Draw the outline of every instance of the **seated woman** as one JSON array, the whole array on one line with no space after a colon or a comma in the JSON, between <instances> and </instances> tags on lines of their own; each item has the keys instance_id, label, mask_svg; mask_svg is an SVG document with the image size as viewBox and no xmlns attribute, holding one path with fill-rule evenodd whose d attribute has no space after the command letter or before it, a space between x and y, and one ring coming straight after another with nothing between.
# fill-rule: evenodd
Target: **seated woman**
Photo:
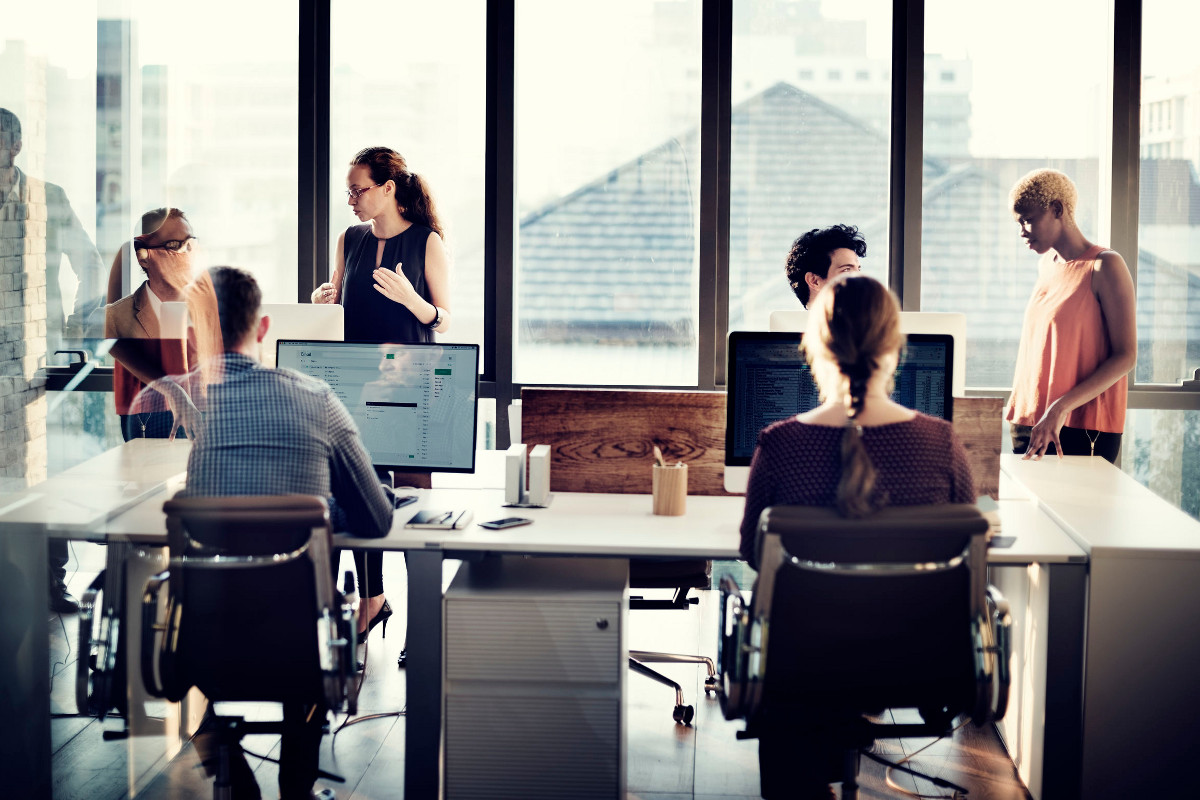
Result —
<instances>
[{"instance_id":1,"label":"seated woman","mask_svg":"<svg viewBox=\"0 0 1200 800\"><path fill-rule=\"evenodd\" d=\"M830 282L813 301L802 346L824 401L818 408L766 427L761 433L752 463L741 530L741 554L757 568L756 537L760 512L773 505L831 506L847 517L865 517L883 506L975 502L974 484L966 455L949 422L924 415L890 400L891 383L904 339L899 329L899 305L889 290L873 278L852 273ZM809 720L810 727L792 718L781 735L760 735L760 772L763 798L832 798L828 783L839 779L842 767L840 752L823 747L819 720Z\"/></svg>"},{"instance_id":2,"label":"seated woman","mask_svg":"<svg viewBox=\"0 0 1200 800\"><path fill-rule=\"evenodd\" d=\"M838 279L814 299L802 347L824 402L812 411L769 425L759 435L748 484L740 547L743 558L757 567L758 559L754 551L758 519L763 509L782 504L836 506L843 516L862 517L885 505L911 505L975 501L973 480L964 450L950 423L899 405L890 399L892 376L898 363L903 337L899 329L899 305L888 289L871 277L853 274Z\"/></svg>"}]
</instances>

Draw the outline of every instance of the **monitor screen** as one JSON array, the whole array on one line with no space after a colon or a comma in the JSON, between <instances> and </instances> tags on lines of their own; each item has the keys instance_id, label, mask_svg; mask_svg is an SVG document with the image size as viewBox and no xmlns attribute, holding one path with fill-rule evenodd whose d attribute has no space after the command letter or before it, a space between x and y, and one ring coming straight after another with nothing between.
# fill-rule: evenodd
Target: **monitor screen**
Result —
<instances>
[{"instance_id":1,"label":"monitor screen","mask_svg":"<svg viewBox=\"0 0 1200 800\"><path fill-rule=\"evenodd\" d=\"M345 342L280 340L277 345L277 364L326 381L351 413L376 467L408 471L474 472L479 346L474 344L390 344Z\"/></svg>"},{"instance_id":2,"label":"monitor screen","mask_svg":"<svg viewBox=\"0 0 1200 800\"><path fill-rule=\"evenodd\" d=\"M760 431L769 424L812 409L820 404L819 392L807 364L799 350L802 334L797 332L738 331L730 333L728 341L726 466L746 466L750 464ZM953 338L947 334L909 334L895 378L894 401L929 415L949 420L952 415L952 395Z\"/></svg>"},{"instance_id":3,"label":"monitor screen","mask_svg":"<svg viewBox=\"0 0 1200 800\"><path fill-rule=\"evenodd\" d=\"M275 366L278 339L313 341L317 340L340 341L344 340L344 308L338 304L291 303L285 304L262 303L261 314L270 318L268 329L261 343L260 359L265 366Z\"/></svg>"}]
</instances>

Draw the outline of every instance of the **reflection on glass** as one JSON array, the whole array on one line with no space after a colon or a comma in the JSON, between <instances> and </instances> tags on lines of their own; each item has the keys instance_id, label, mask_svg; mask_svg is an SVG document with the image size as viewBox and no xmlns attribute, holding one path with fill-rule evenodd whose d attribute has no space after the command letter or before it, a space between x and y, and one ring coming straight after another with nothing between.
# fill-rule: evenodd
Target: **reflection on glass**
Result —
<instances>
[{"instance_id":1,"label":"reflection on glass","mask_svg":"<svg viewBox=\"0 0 1200 800\"><path fill-rule=\"evenodd\" d=\"M51 212L0 212L6 233L17 222L32 246L19 248L21 265L5 264L4 274L22 275L21 285L0 283L0 292L19 292L23 319L5 318L5 341L17 341L6 374L22 376L10 397L22 397L21 426L29 431L20 453L6 453L5 471L33 481L73 465L111 443L117 425L102 396L91 393L76 401L57 391L47 397L38 370L69 361L53 350L81 346L98 356L88 363L112 364L100 342L104 318L99 303L130 295L146 278L129 255L105 286L115 255L139 230L138 217L146 208L183 207L206 238L193 253L198 261L241 264L254 272L268 298L294 300L297 276L296 170L298 105L297 8L294 4L248 4L222 0L186 9L138 0L84 13L63 14L61 4L7 4L4 13L4 37L0 44L0 99L22 122L22 147L14 163L25 174L58 187L69 200L71 226L43 224ZM13 165L0 156L0 172ZM14 257L6 246L0 258Z\"/></svg>"},{"instance_id":2,"label":"reflection on glass","mask_svg":"<svg viewBox=\"0 0 1200 800\"><path fill-rule=\"evenodd\" d=\"M1080 191L1076 219L1081 230L1097 233L1097 243L1108 245L1106 227L1098 217L1100 153L1111 132L1111 120L1101 98L1111 96L1111 28L1104 4L1083 0L1049 4L1033 0L996 5L929 0L925 12L924 194L922 216L921 310L967 312L967 386L1010 386L1024 311L1037 275L1037 256L1024 248L1007 202L1008 189L1023 175L1035 168L1052 167L1070 175ZM1068 30L1095 55L1061 58L1057 48L1045 58L1022 58L1017 55L1045 45L1045 30ZM1044 98L1054 96L1052 112Z\"/></svg>"},{"instance_id":3,"label":"reflection on glass","mask_svg":"<svg viewBox=\"0 0 1200 800\"><path fill-rule=\"evenodd\" d=\"M1200 134L1192 110L1200 99L1200 58L1188 33L1194 26L1181 23L1178 4L1149 0L1143 4L1143 67L1141 101L1139 248L1137 279L1139 347L1136 377L1139 382L1173 384L1192 376L1200 364L1200 145ZM1191 21L1196 22L1196 12L1190 9Z\"/></svg>"},{"instance_id":4,"label":"reflection on glass","mask_svg":"<svg viewBox=\"0 0 1200 800\"><path fill-rule=\"evenodd\" d=\"M785 264L794 241L809 230L840 224L857 226L868 244L862 271L882 280L887 279L889 148L891 89L891 3L878 0L852 3L739 0L733 10L729 311L729 329L765 329L770 311L802 309L785 275Z\"/></svg>"},{"instance_id":5,"label":"reflection on glass","mask_svg":"<svg viewBox=\"0 0 1200 800\"><path fill-rule=\"evenodd\" d=\"M573 382L615 384L695 384L696 374L698 312L697 249L699 216L700 0L658 3L630 0L591 5L545 0L523 0L516 5L516 107L519 234L516 311L515 380L522 382Z\"/></svg>"},{"instance_id":6,"label":"reflection on glass","mask_svg":"<svg viewBox=\"0 0 1200 800\"><path fill-rule=\"evenodd\" d=\"M1160 496L1194 517L1200 518L1200 459L1196 455L1200 450L1200 411L1187 411L1132 409L1127 413L1121 458L1122 469Z\"/></svg>"}]
</instances>

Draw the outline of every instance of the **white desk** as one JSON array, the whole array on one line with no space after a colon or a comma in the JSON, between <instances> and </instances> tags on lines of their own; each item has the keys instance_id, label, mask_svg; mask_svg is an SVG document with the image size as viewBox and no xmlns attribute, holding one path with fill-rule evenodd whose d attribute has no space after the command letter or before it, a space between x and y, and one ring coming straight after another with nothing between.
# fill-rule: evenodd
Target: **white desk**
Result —
<instances>
[{"instance_id":1,"label":"white desk","mask_svg":"<svg viewBox=\"0 0 1200 800\"><path fill-rule=\"evenodd\" d=\"M557 493L548 509L520 509L519 514L533 519L535 524L493 532L473 526L461 531L412 531L401 526L415 508L474 508L476 522L512 515L513 509L502 509L503 492L499 490L435 489L424 493L420 504L397 512L397 523L385 539L349 540L343 545L406 551L409 609L440 607L443 558L469 558L491 553L569 556L737 558L743 498L688 496L686 516L661 518L651 515L649 495ZM440 765L442 718L442 621L439 614L409 615L405 779L405 798L437 798L441 784ZM1086 558L1081 549L1027 499L1000 502L1003 533L1017 537L1013 547L989 552L989 562L1021 569L1035 562L1053 564L1053 569L1083 574ZM1066 641L1079 639L1083 616L1069 610L1056 638ZM1081 594L1081 586L1065 578L1054 581L1064 593ZM1044 687L1048 681L1044 670L1028 677L1035 687ZM1058 686L1059 695L1071 694L1069 674L1065 686ZM1079 609L1081 600L1063 606Z\"/></svg>"},{"instance_id":2,"label":"white desk","mask_svg":"<svg viewBox=\"0 0 1200 800\"><path fill-rule=\"evenodd\" d=\"M1200 635L1196 628L1200 605L1200 523L1167 503L1105 460L1085 457L1047 458L1037 462L1003 455L1002 468L1089 556L1089 574L1086 589L1086 634L1082 678L1082 740L1077 757L1077 791L1060 790L1059 795L1092 799L1168 796L1178 795L1200 749L1200 731L1194 718L1200 706ZM1047 761L1052 742L1047 741Z\"/></svg>"},{"instance_id":3,"label":"white desk","mask_svg":"<svg viewBox=\"0 0 1200 800\"><path fill-rule=\"evenodd\" d=\"M339 545L405 551L408 564L409 644L405 770L405 798L435 798L439 795L442 718L442 563L445 558L474 558L491 553L569 556L737 558L742 497L689 497L685 517L654 517L649 496L557 493L548 509L521 509L518 513L536 520L533 525L493 532L473 525L462 531L404 530L403 523L419 508L472 507L476 522L514 514L501 506L503 494L499 488L469 489L473 476L434 475L435 489L421 491L420 503L398 510L393 530L383 539L339 541ZM19 594L35 610L45 608L45 536L68 536L161 545L166 541L162 504L182 474L188 443L132 442L77 467L55 489L82 497L101 481L145 483L159 482L159 489L113 517L114 506L85 522L71 515L37 517L23 505L0 515L0 525L8 532L20 530L35 533L36 542L21 550L22 573L38 583ZM5 636L32 618L39 620L40 630L22 629L17 639L25 648L4 648L6 653L21 652L19 666L26 673L15 696L28 698L21 711L33 727L0 733L0 751L14 755L8 777L22 786L50 786L46 614L17 614L11 603L0 616ZM1004 534L1018 537L1013 548L992 551L988 560L998 566L1022 567L1035 562L1080 568L1082 550L1028 500L1004 500L999 504ZM503 453L480 453L477 481L497 487ZM16 537L0 535L0 548ZM1025 496L1010 485L1014 497Z\"/></svg>"},{"instance_id":4,"label":"white desk","mask_svg":"<svg viewBox=\"0 0 1200 800\"><path fill-rule=\"evenodd\" d=\"M182 483L189 446L186 442L171 443L161 440L137 440L110 451L41 484L6 497L0 510L0 680L6 689L0 692L0 719L20 720L20 724L0 726L0 752L4 753L5 771L9 781L31 797L51 796L48 618L45 601L48 596L47 537L109 539L112 519L126 509L165 496L165 489L173 482ZM161 544L165 530L159 499L158 540Z\"/></svg>"}]
</instances>

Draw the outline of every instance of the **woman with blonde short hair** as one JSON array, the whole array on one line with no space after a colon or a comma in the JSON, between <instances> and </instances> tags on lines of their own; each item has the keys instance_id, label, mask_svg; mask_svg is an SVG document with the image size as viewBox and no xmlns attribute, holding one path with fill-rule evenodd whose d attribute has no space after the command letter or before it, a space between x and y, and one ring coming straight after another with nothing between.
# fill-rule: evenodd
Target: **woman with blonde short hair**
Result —
<instances>
[{"instance_id":1,"label":"woman with blonde short hair","mask_svg":"<svg viewBox=\"0 0 1200 800\"><path fill-rule=\"evenodd\" d=\"M1037 282L1025 312L1010 403L1005 416L1012 424L1013 451L1029 459L1046 455L1100 455L1113 462L1119 453L1127 402L1127 375L1136 361L1135 291L1130 271L1119 253L1086 240L1074 220L1078 192L1068 176L1054 169L1040 169L1028 173L1014 185L1008 199L1026 245L1040 256Z\"/></svg>"}]
</instances>

